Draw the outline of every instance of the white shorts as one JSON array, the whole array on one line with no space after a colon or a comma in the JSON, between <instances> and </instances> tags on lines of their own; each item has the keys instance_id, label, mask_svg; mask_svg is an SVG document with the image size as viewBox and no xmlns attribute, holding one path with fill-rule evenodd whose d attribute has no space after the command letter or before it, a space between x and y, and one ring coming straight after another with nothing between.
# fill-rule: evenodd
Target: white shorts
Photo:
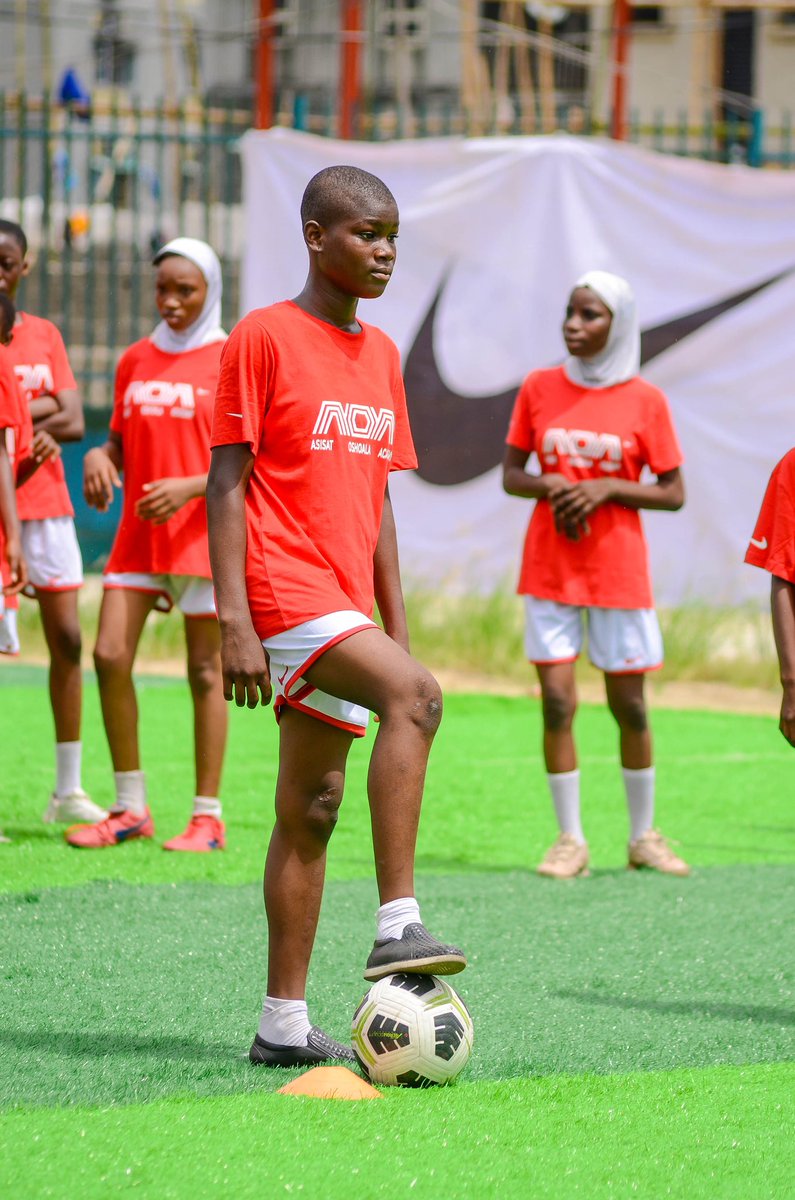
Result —
<instances>
[{"instance_id":1,"label":"white shorts","mask_svg":"<svg viewBox=\"0 0 795 1200\"><path fill-rule=\"evenodd\" d=\"M529 661L537 665L572 662L578 658L582 648L586 616L588 627L589 657L595 667L608 674L626 674L641 673L662 667L663 643L655 609L615 609L574 606L526 595L525 651Z\"/></svg>"},{"instance_id":2,"label":"white shorts","mask_svg":"<svg viewBox=\"0 0 795 1200\"><path fill-rule=\"evenodd\" d=\"M21 537L23 553L27 562L29 581L23 592L27 595L35 598L36 591L66 591L79 589L83 583L82 559L73 518L69 515L49 518L21 521Z\"/></svg>"},{"instance_id":3,"label":"white shorts","mask_svg":"<svg viewBox=\"0 0 795 1200\"><path fill-rule=\"evenodd\" d=\"M301 676L326 651L349 636L362 630L376 627L372 620L356 610L342 610L307 622L262 641L263 646L269 657L274 700L274 710L278 721L282 709L287 705L358 736L364 736L369 720L369 711L363 707L316 689Z\"/></svg>"},{"instance_id":4,"label":"white shorts","mask_svg":"<svg viewBox=\"0 0 795 1200\"><path fill-rule=\"evenodd\" d=\"M105 573L102 586L107 590L121 589L154 594L156 598L153 606L156 611L168 613L175 605L185 617L207 618L216 616L215 598L212 581L201 577L137 572Z\"/></svg>"},{"instance_id":5,"label":"white shorts","mask_svg":"<svg viewBox=\"0 0 795 1200\"><path fill-rule=\"evenodd\" d=\"M0 655L18 655L20 651L20 646L17 627L17 609L8 607L5 599L0 590Z\"/></svg>"}]
</instances>

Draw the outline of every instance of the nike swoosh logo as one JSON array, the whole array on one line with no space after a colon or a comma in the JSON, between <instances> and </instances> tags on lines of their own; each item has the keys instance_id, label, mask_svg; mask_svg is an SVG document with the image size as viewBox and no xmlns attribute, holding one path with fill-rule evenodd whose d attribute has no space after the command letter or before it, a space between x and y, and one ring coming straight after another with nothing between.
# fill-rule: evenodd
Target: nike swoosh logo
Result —
<instances>
[{"instance_id":1,"label":"nike swoosh logo","mask_svg":"<svg viewBox=\"0 0 795 1200\"><path fill-rule=\"evenodd\" d=\"M278 682L282 687L287 675L290 668L285 667L284 671L281 676L277 676Z\"/></svg>"},{"instance_id":2,"label":"nike swoosh logo","mask_svg":"<svg viewBox=\"0 0 795 1200\"><path fill-rule=\"evenodd\" d=\"M759 539L752 537L750 539L750 544L762 551L766 550L768 547L768 542L766 537Z\"/></svg>"},{"instance_id":3,"label":"nike swoosh logo","mask_svg":"<svg viewBox=\"0 0 795 1200\"><path fill-rule=\"evenodd\" d=\"M418 475L426 481L441 486L457 485L484 474L502 461L507 429L520 381L508 390L495 395L463 396L450 389L441 377L434 350L434 328L437 309L447 284L445 276L434 298L406 358L404 378L410 422L419 461ZM788 268L763 282L705 308L691 312L641 332L641 364L649 362L676 343L790 274L794 268Z\"/></svg>"},{"instance_id":4,"label":"nike swoosh logo","mask_svg":"<svg viewBox=\"0 0 795 1200\"><path fill-rule=\"evenodd\" d=\"M145 826L147 818L145 818L135 825L117 830L115 835L117 842L122 842L133 836L141 830Z\"/></svg>"}]
</instances>

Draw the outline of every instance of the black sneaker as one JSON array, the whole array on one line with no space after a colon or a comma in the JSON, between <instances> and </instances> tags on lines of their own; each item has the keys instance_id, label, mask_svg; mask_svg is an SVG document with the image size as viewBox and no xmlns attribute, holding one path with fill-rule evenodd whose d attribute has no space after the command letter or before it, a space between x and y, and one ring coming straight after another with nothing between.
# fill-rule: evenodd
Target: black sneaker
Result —
<instances>
[{"instance_id":1,"label":"black sneaker","mask_svg":"<svg viewBox=\"0 0 795 1200\"><path fill-rule=\"evenodd\" d=\"M253 1064L274 1067L287 1067L309 1066L332 1060L339 1060L351 1063L356 1061L353 1052L350 1048L334 1040L317 1027L312 1027L309 1032L305 1046L288 1046L271 1044L256 1034L249 1053L249 1059Z\"/></svg>"},{"instance_id":2,"label":"black sneaker","mask_svg":"<svg viewBox=\"0 0 795 1200\"><path fill-rule=\"evenodd\" d=\"M365 980L376 981L394 972L436 975L450 975L462 971L467 965L466 957L459 948L438 942L419 922L406 925L401 938L376 941L368 958L364 976Z\"/></svg>"}]
</instances>

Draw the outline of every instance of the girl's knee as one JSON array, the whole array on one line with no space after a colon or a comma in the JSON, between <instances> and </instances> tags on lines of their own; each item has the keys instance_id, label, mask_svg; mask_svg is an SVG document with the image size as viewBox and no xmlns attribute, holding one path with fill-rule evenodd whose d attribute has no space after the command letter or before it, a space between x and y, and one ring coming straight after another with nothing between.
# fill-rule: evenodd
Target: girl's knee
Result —
<instances>
[{"instance_id":1,"label":"girl's knee","mask_svg":"<svg viewBox=\"0 0 795 1200\"><path fill-rule=\"evenodd\" d=\"M648 715L645 701L642 696L626 698L614 698L610 703L611 712L620 727L635 733L645 733L648 728Z\"/></svg>"},{"instance_id":2,"label":"girl's knee","mask_svg":"<svg viewBox=\"0 0 795 1200\"><path fill-rule=\"evenodd\" d=\"M74 665L80 665L82 653L82 640L80 626L76 623L69 622L61 626L51 633L49 640L49 648L52 656Z\"/></svg>"},{"instance_id":3,"label":"girl's knee","mask_svg":"<svg viewBox=\"0 0 795 1200\"><path fill-rule=\"evenodd\" d=\"M555 689L544 689L542 696L542 711L545 728L552 732L561 732L570 728L576 711L576 700L574 696L566 691Z\"/></svg>"},{"instance_id":4,"label":"girl's knee","mask_svg":"<svg viewBox=\"0 0 795 1200\"><path fill-rule=\"evenodd\" d=\"M293 842L307 844L311 847L325 846L330 839L337 822L343 795L343 786L336 782L327 782L310 791L299 805L292 804L288 806L277 804L279 823L289 832Z\"/></svg>"},{"instance_id":5,"label":"girl's knee","mask_svg":"<svg viewBox=\"0 0 795 1200\"><path fill-rule=\"evenodd\" d=\"M206 695L221 686L221 679L220 662L216 657L188 661L187 670L188 681L192 694Z\"/></svg>"},{"instance_id":6,"label":"girl's knee","mask_svg":"<svg viewBox=\"0 0 795 1200\"><path fill-rule=\"evenodd\" d=\"M132 660L126 648L116 643L99 638L93 650L93 659L96 672L100 681L116 676L130 675L132 671Z\"/></svg>"}]
</instances>

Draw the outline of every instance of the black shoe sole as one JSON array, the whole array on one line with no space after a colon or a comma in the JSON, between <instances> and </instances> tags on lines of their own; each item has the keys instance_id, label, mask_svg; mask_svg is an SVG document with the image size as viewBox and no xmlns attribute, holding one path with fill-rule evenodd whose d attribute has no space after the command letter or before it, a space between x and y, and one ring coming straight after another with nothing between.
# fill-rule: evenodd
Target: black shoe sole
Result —
<instances>
[{"instance_id":1,"label":"black shoe sole","mask_svg":"<svg viewBox=\"0 0 795 1200\"><path fill-rule=\"evenodd\" d=\"M372 983L394 973L437 975L441 976L456 974L464 970L467 965L467 959L462 955L451 955L450 954L407 959L403 960L398 959L386 964L367 967L364 972L364 978Z\"/></svg>"}]
</instances>

